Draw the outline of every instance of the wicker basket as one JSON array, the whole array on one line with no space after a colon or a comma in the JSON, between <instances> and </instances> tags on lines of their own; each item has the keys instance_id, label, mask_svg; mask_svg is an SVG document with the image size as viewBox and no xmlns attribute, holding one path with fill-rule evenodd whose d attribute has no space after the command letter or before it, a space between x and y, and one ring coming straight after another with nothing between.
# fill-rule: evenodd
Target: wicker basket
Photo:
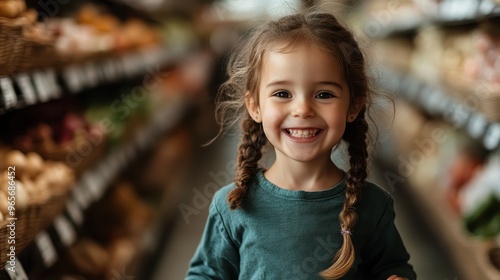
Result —
<instances>
[{"instance_id":1,"label":"wicker basket","mask_svg":"<svg viewBox=\"0 0 500 280\"><path fill-rule=\"evenodd\" d=\"M55 193L49 197L42 200L31 200L28 208L23 211L16 211L15 232L15 249L17 255L28 245L33 241L40 232L48 227L59 214L63 211L72 184L68 183L59 187L57 193ZM10 228L6 226L11 222L6 220L0 224L0 240L2 240L0 247L0 268L2 270L8 258L7 254L10 252L10 246L7 241L11 232Z\"/></svg>"},{"instance_id":2,"label":"wicker basket","mask_svg":"<svg viewBox=\"0 0 500 280\"><path fill-rule=\"evenodd\" d=\"M26 71L46 67L54 66L57 62L56 55L57 55L54 43L54 39L47 35L44 35L40 26L33 26L35 25L26 27L23 31L23 37L25 41L24 52L16 69L17 72L22 71Z\"/></svg>"},{"instance_id":3,"label":"wicker basket","mask_svg":"<svg viewBox=\"0 0 500 280\"><path fill-rule=\"evenodd\" d=\"M0 17L0 75L9 75L15 72L23 55L26 44L26 41L23 35L25 27L32 25L35 21L37 16L36 11L32 10L24 12L23 16L14 19L8 18Z\"/></svg>"}]
</instances>

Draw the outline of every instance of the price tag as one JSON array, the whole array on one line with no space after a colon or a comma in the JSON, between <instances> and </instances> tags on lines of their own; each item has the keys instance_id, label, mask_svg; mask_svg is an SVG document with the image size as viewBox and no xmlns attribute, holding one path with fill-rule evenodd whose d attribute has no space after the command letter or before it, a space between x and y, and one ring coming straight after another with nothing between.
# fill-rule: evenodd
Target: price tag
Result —
<instances>
[{"instance_id":1,"label":"price tag","mask_svg":"<svg viewBox=\"0 0 500 280\"><path fill-rule=\"evenodd\" d=\"M61 96L61 89L57 81L57 75L54 69L47 69L45 73L46 80L48 84L48 88L50 95L54 98L60 98Z\"/></svg>"},{"instance_id":2,"label":"price tag","mask_svg":"<svg viewBox=\"0 0 500 280\"><path fill-rule=\"evenodd\" d=\"M91 202L91 196L88 191L84 186L80 185L73 189L73 196L74 198L78 203L81 207L83 209L87 209Z\"/></svg>"},{"instance_id":3,"label":"price tag","mask_svg":"<svg viewBox=\"0 0 500 280\"><path fill-rule=\"evenodd\" d=\"M50 89L45 77L42 72L38 71L33 73L33 80L38 94L38 98L41 102L45 102L49 100L50 98L50 93L49 91Z\"/></svg>"},{"instance_id":4,"label":"price tag","mask_svg":"<svg viewBox=\"0 0 500 280\"><path fill-rule=\"evenodd\" d=\"M69 246L75 241L76 235L74 228L73 228L68 220L62 215L59 215L54 221L54 226L63 244L67 247Z\"/></svg>"},{"instance_id":5,"label":"price tag","mask_svg":"<svg viewBox=\"0 0 500 280\"><path fill-rule=\"evenodd\" d=\"M106 179L108 181L112 179L112 166L110 163L110 158L108 155L107 157L103 159L102 164L101 164L99 169L101 173Z\"/></svg>"},{"instance_id":6,"label":"price tag","mask_svg":"<svg viewBox=\"0 0 500 280\"><path fill-rule=\"evenodd\" d=\"M66 69L66 71L63 71L63 76L68 87L71 92L72 93L76 93L82 90L83 86L80 76L80 72L78 67L76 66L71 66Z\"/></svg>"},{"instance_id":7,"label":"price tag","mask_svg":"<svg viewBox=\"0 0 500 280\"><path fill-rule=\"evenodd\" d=\"M107 80L110 81L110 82L115 80L116 78L116 73L115 66L112 60L110 59L109 59L104 62L103 67L104 73Z\"/></svg>"},{"instance_id":8,"label":"price tag","mask_svg":"<svg viewBox=\"0 0 500 280\"><path fill-rule=\"evenodd\" d=\"M96 66L92 63L88 63L85 67L85 71L87 78L87 79L89 86L94 87L98 85L99 81L98 72Z\"/></svg>"},{"instance_id":9,"label":"price tag","mask_svg":"<svg viewBox=\"0 0 500 280\"><path fill-rule=\"evenodd\" d=\"M30 78L28 74L18 74L15 78L16 81L19 86L19 87L24 98L25 104L30 105L36 103L36 96L34 88Z\"/></svg>"},{"instance_id":10,"label":"price tag","mask_svg":"<svg viewBox=\"0 0 500 280\"><path fill-rule=\"evenodd\" d=\"M72 199L68 199L66 204L66 208L69 215L72 220L78 225L82 225L83 221L83 215L82 210Z\"/></svg>"},{"instance_id":11,"label":"price tag","mask_svg":"<svg viewBox=\"0 0 500 280\"><path fill-rule=\"evenodd\" d=\"M102 196L104 192L104 187L105 187L103 178L100 174L94 171L91 171L85 176L84 180L93 196L94 200L99 200Z\"/></svg>"},{"instance_id":12,"label":"price tag","mask_svg":"<svg viewBox=\"0 0 500 280\"><path fill-rule=\"evenodd\" d=\"M125 77L125 71L124 66L122 60L118 59L113 59L115 60L112 60L114 64L114 68L116 73L117 78L120 79L124 77Z\"/></svg>"},{"instance_id":13,"label":"price tag","mask_svg":"<svg viewBox=\"0 0 500 280\"><path fill-rule=\"evenodd\" d=\"M481 115L476 113L476 114L471 115L471 118L469 119L468 126L468 130L470 135L476 139L482 136L485 132L486 128L488 124L487 120Z\"/></svg>"},{"instance_id":14,"label":"price tag","mask_svg":"<svg viewBox=\"0 0 500 280\"><path fill-rule=\"evenodd\" d=\"M29 279L21 263L17 257L16 257L14 261L13 262L15 263L15 267L10 266L8 261L7 264L6 262L5 269L6 271L11 280L29 280Z\"/></svg>"},{"instance_id":15,"label":"price tag","mask_svg":"<svg viewBox=\"0 0 500 280\"><path fill-rule=\"evenodd\" d=\"M124 67L124 71L125 73L128 77L132 77L133 75L133 68L130 60L130 56L124 56L120 59L122 59L122 63Z\"/></svg>"},{"instance_id":16,"label":"price tag","mask_svg":"<svg viewBox=\"0 0 500 280\"><path fill-rule=\"evenodd\" d=\"M51 266L56 262L57 258L57 254L54 246L48 234L44 231L43 230L36 238L36 243L45 265L47 268Z\"/></svg>"},{"instance_id":17,"label":"price tag","mask_svg":"<svg viewBox=\"0 0 500 280\"><path fill-rule=\"evenodd\" d=\"M7 77L4 77L0 79L0 87L3 93L4 105L6 109L10 108L15 106L17 102L17 98L11 79Z\"/></svg>"},{"instance_id":18,"label":"price tag","mask_svg":"<svg viewBox=\"0 0 500 280\"><path fill-rule=\"evenodd\" d=\"M143 68L146 66L143 60L142 59L141 55L137 53L138 54L134 54L130 57L132 57L132 63L134 71L133 70L134 74L138 74L142 72Z\"/></svg>"},{"instance_id":19,"label":"price tag","mask_svg":"<svg viewBox=\"0 0 500 280\"><path fill-rule=\"evenodd\" d=\"M492 0L484 0L479 4L479 8L478 10L480 15L489 15L493 14L495 9L496 5Z\"/></svg>"},{"instance_id":20,"label":"price tag","mask_svg":"<svg viewBox=\"0 0 500 280\"><path fill-rule=\"evenodd\" d=\"M499 146L500 142L500 123L496 123L491 125L490 126L486 132L484 140L484 146L489 150L493 150L497 148Z\"/></svg>"}]
</instances>

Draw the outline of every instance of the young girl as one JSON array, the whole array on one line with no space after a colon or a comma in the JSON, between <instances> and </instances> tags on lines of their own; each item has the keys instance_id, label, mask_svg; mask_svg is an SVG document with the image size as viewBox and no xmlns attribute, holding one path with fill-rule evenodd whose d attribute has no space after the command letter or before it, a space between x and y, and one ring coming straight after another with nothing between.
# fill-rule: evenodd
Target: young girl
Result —
<instances>
[{"instance_id":1,"label":"young girl","mask_svg":"<svg viewBox=\"0 0 500 280\"><path fill-rule=\"evenodd\" d=\"M334 16L326 13L309 13L287 16L268 23L254 32L242 50L236 53L229 65L229 79L221 89L222 99L218 106L223 128L238 118L231 113L241 113L242 139L238 151L236 176L234 182L218 191L213 198L204 234L188 270L187 279L287 279L362 279L377 280L416 279L412 266L408 264L409 257L394 223L393 199L387 193L371 183L367 182L367 149L366 138L368 127L365 117L370 93L363 56L352 34L341 25ZM342 140L347 143L350 160L348 172L341 171L331 160L331 152ZM258 166L262 148L268 141L275 150L275 162L266 171Z\"/></svg>"}]
</instances>

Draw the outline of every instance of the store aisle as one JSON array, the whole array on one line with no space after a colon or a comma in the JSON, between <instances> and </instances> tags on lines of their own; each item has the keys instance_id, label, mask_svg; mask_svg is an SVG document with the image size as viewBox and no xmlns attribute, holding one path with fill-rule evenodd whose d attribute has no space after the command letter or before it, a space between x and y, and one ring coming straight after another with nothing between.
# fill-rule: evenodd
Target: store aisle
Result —
<instances>
[{"instance_id":1,"label":"store aisle","mask_svg":"<svg viewBox=\"0 0 500 280\"><path fill-rule=\"evenodd\" d=\"M184 205L197 209L198 213L183 217L179 210L179 217L171 235L156 274L153 280L179 280L184 278L189 262L197 246L204 228L209 206L203 207L205 203L199 194L203 192L205 187L215 183L219 186L224 181L229 181L233 174L228 166L234 159L236 148L236 137L227 137L206 148L202 148L198 151L197 162L186 185L190 190L185 193ZM430 280L449 280L462 279L447 260L440 247L432 237L425 224L417 215L416 207L405 194L404 190L397 189L391 193L395 200L395 206L397 215L396 222L407 248L411 255L411 262L414 266L419 279ZM370 180L385 188L386 185L381 175L382 169L373 168Z\"/></svg>"},{"instance_id":2,"label":"store aisle","mask_svg":"<svg viewBox=\"0 0 500 280\"><path fill-rule=\"evenodd\" d=\"M195 251L203 231L208 213L208 205L213 197L206 197L203 193L212 193L211 188L214 184L220 187L228 183L233 176L232 167L235 159L236 143L235 137L229 136L216 141L215 143L205 148L199 148L196 158L196 162L185 184L186 191L183 204L178 207L184 209L193 209L200 212L193 213L192 215L185 212L184 217L179 209L179 215L162 258L159 263L159 267L154 280L175 280L184 278L189 262Z\"/></svg>"}]
</instances>

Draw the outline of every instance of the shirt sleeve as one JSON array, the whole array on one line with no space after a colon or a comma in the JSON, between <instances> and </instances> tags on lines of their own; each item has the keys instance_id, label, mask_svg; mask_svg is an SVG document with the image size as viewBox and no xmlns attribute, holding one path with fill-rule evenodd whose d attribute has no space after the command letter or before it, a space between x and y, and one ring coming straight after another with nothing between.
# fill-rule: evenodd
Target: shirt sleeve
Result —
<instances>
[{"instance_id":1,"label":"shirt sleeve","mask_svg":"<svg viewBox=\"0 0 500 280\"><path fill-rule=\"evenodd\" d=\"M362 251L362 257L365 264L364 273L366 279L381 280L385 280L390 276L394 274L412 280L417 278L412 266L408 262L410 257L403 243L399 233L394 223L395 216L392 199L390 199L386 207L384 214L379 223L368 244Z\"/></svg>"},{"instance_id":2,"label":"shirt sleeve","mask_svg":"<svg viewBox=\"0 0 500 280\"><path fill-rule=\"evenodd\" d=\"M238 249L229 235L221 215L217 209L213 201L210 207L209 214L201 241L191 261L187 274L186 280L211 279L238 279L240 258Z\"/></svg>"}]
</instances>

